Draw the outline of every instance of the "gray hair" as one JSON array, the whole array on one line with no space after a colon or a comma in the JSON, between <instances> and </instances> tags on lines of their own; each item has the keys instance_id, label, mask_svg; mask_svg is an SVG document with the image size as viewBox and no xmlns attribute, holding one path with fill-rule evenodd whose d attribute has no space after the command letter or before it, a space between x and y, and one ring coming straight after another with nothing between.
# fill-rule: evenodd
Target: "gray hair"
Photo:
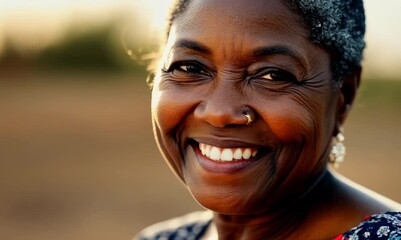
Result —
<instances>
[{"instance_id":1,"label":"gray hair","mask_svg":"<svg viewBox=\"0 0 401 240\"><path fill-rule=\"evenodd\" d=\"M343 78L347 76L360 67L365 45L364 37L365 31L365 18L363 0L286 0L291 9L296 13L302 16L306 25L310 30L310 40L315 44L323 48L329 52L331 56L331 68L333 81L337 84L341 84ZM177 17L184 12L190 0L176 0L169 16L169 21L167 27L167 35L169 32L172 24Z\"/></svg>"}]
</instances>

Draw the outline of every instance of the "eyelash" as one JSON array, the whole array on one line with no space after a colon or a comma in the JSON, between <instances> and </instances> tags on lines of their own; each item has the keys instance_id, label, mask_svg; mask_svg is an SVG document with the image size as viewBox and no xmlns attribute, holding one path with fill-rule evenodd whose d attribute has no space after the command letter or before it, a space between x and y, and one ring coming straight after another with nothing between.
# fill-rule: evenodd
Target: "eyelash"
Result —
<instances>
[{"instance_id":1,"label":"eyelash","mask_svg":"<svg viewBox=\"0 0 401 240\"><path fill-rule=\"evenodd\" d=\"M174 71L178 71L186 74L193 75L198 75L211 76L211 74L205 69L207 69L203 64L196 62L189 62L183 61L185 62L177 62L172 64L169 68L164 70L166 72L170 73L174 73ZM190 69L191 67L192 69L192 70Z\"/></svg>"},{"instance_id":2,"label":"eyelash","mask_svg":"<svg viewBox=\"0 0 401 240\"><path fill-rule=\"evenodd\" d=\"M204 65L198 62L188 61L177 62L172 64L168 69L163 69L163 71L172 74L176 71L192 76L200 75L209 77L213 76L211 74ZM295 76L287 71L276 68L266 68L259 71L250 78L253 79L261 79L270 81L275 82L287 82L300 83ZM270 80L264 77L270 75Z\"/></svg>"},{"instance_id":3,"label":"eyelash","mask_svg":"<svg viewBox=\"0 0 401 240\"><path fill-rule=\"evenodd\" d=\"M252 77L250 78L253 79L262 79L270 81L279 82L292 82L296 83L299 82L296 77L292 74L286 71L280 69L274 68L267 68L260 71ZM270 79L265 78L265 76L268 76L269 74L270 78Z\"/></svg>"}]
</instances>

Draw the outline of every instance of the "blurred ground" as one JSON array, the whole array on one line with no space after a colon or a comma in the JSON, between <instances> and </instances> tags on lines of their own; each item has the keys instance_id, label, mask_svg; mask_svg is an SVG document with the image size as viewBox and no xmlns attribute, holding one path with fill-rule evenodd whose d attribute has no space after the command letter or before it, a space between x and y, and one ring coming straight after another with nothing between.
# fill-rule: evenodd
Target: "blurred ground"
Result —
<instances>
[{"instance_id":1,"label":"blurred ground","mask_svg":"<svg viewBox=\"0 0 401 240\"><path fill-rule=\"evenodd\" d=\"M38 74L31 75L25 74L0 76L0 109L2 115L0 119L0 239L24 240L55 239L129 239L138 231L149 224L199 208L163 163L152 137L150 118L150 92L142 76L107 74ZM346 144L348 152L346 162L340 166L340 171L350 178L396 200L401 202L400 181L401 128L400 123L401 111L400 82L365 82L360 97L346 126Z\"/></svg>"}]
</instances>

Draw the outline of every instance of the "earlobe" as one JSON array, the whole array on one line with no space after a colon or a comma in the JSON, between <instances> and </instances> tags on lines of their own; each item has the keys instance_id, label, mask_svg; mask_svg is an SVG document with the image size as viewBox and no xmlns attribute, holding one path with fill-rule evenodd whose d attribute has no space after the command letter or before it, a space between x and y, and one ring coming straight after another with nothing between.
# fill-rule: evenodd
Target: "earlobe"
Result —
<instances>
[{"instance_id":1,"label":"earlobe","mask_svg":"<svg viewBox=\"0 0 401 240\"><path fill-rule=\"evenodd\" d=\"M340 88L340 94L338 104L337 123L340 127L341 126L343 125L352 107L360 82L360 80L362 69L361 67L356 68L351 74L344 78L342 84Z\"/></svg>"}]
</instances>

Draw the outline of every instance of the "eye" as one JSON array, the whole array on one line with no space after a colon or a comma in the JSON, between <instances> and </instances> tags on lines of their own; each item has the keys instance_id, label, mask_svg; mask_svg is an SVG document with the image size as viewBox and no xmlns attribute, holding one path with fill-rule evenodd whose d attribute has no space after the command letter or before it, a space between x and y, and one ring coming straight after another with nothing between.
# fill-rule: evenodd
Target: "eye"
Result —
<instances>
[{"instance_id":1,"label":"eye","mask_svg":"<svg viewBox=\"0 0 401 240\"><path fill-rule=\"evenodd\" d=\"M169 72L176 73L177 71L183 73L193 75L203 75L210 76L210 73L207 71L205 66L199 63L195 62L176 62L178 63L174 63L169 69Z\"/></svg>"},{"instance_id":2,"label":"eye","mask_svg":"<svg viewBox=\"0 0 401 240\"><path fill-rule=\"evenodd\" d=\"M272 68L268 68L270 69L265 69L256 74L253 78L261 79L265 79L270 81L281 82L298 82L295 76L292 74L286 71L280 69Z\"/></svg>"}]
</instances>

